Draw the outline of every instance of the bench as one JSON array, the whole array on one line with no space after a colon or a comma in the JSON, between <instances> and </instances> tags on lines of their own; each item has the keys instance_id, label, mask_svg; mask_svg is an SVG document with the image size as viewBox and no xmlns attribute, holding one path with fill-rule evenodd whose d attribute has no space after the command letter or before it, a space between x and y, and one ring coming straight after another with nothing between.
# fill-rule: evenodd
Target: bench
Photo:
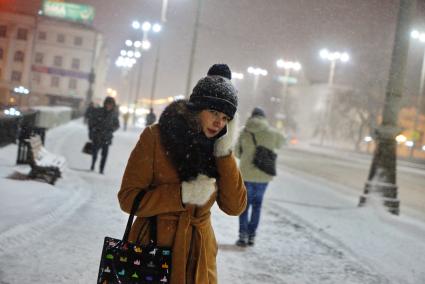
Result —
<instances>
[{"instance_id":1,"label":"bench","mask_svg":"<svg viewBox=\"0 0 425 284\"><path fill-rule=\"evenodd\" d=\"M34 179L39 179L43 180L48 183L53 185L60 176L61 178L61 172L66 161L64 157L56 155L51 153L45 149L42 143L41 137L39 135L35 135L26 140L30 149L29 154L29 165L31 166L31 170L27 177Z\"/></svg>"}]
</instances>

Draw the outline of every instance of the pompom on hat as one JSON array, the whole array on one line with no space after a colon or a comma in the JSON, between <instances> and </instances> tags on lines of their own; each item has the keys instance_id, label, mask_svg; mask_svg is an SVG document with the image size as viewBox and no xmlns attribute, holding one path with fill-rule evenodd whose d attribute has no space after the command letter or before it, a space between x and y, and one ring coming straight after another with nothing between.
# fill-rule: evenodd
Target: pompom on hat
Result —
<instances>
[{"instance_id":1,"label":"pompom on hat","mask_svg":"<svg viewBox=\"0 0 425 284\"><path fill-rule=\"evenodd\" d=\"M232 120L237 110L238 99L237 96L237 91L230 80L231 80L231 71L227 64L215 64L209 68L209 69L206 77L200 79L194 88L189 99L189 104L192 108L197 110L212 109L226 114Z\"/></svg>"}]
</instances>

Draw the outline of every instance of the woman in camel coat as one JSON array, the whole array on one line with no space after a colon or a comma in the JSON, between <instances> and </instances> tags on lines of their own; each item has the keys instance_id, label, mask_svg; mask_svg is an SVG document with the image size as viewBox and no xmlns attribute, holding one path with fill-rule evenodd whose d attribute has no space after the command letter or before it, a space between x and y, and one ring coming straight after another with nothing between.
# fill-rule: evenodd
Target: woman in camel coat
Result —
<instances>
[{"instance_id":1,"label":"woman in camel coat","mask_svg":"<svg viewBox=\"0 0 425 284\"><path fill-rule=\"evenodd\" d=\"M122 210L129 213L135 197L141 190L147 190L136 213L137 218L130 233L130 241L145 244L149 241L149 217L156 216L157 222L157 240L158 246L172 247L171 284L196 283L217 283L216 258L218 248L210 218L210 209L216 201L220 209L230 215L239 216L246 208L246 190L234 157L231 151L235 129L235 115L237 103L236 91L231 82L231 72L227 65L217 64L211 67L207 76L199 81L193 90L189 101L183 100L172 103L163 111L158 124L145 128L131 154L122 180L122 184L118 196Z\"/></svg>"}]
</instances>

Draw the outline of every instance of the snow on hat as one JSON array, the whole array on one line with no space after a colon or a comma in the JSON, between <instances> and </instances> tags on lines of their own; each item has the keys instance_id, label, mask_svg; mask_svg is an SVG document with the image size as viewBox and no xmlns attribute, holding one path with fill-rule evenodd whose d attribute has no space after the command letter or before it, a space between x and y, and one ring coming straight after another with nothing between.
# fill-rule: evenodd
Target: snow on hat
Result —
<instances>
[{"instance_id":1,"label":"snow on hat","mask_svg":"<svg viewBox=\"0 0 425 284\"><path fill-rule=\"evenodd\" d=\"M191 95L189 99L189 104L194 108L198 110L211 109L225 113L232 120L237 108L238 99L237 96L237 91L231 82L231 72L229 67L225 64L213 64L208 71L207 76L199 80L195 87L194 87Z\"/></svg>"}]
</instances>

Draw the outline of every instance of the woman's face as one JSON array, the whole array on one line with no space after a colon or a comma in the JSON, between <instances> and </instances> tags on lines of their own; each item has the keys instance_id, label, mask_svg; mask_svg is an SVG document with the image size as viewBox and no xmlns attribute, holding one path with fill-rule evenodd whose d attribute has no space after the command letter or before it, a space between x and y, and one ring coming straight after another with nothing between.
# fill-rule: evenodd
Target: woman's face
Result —
<instances>
[{"instance_id":1,"label":"woman's face","mask_svg":"<svg viewBox=\"0 0 425 284\"><path fill-rule=\"evenodd\" d=\"M200 111L200 118L202 130L207 138L211 138L215 136L220 133L220 132L227 124L230 120L230 118L225 114L221 112L209 109L205 110Z\"/></svg>"}]
</instances>

